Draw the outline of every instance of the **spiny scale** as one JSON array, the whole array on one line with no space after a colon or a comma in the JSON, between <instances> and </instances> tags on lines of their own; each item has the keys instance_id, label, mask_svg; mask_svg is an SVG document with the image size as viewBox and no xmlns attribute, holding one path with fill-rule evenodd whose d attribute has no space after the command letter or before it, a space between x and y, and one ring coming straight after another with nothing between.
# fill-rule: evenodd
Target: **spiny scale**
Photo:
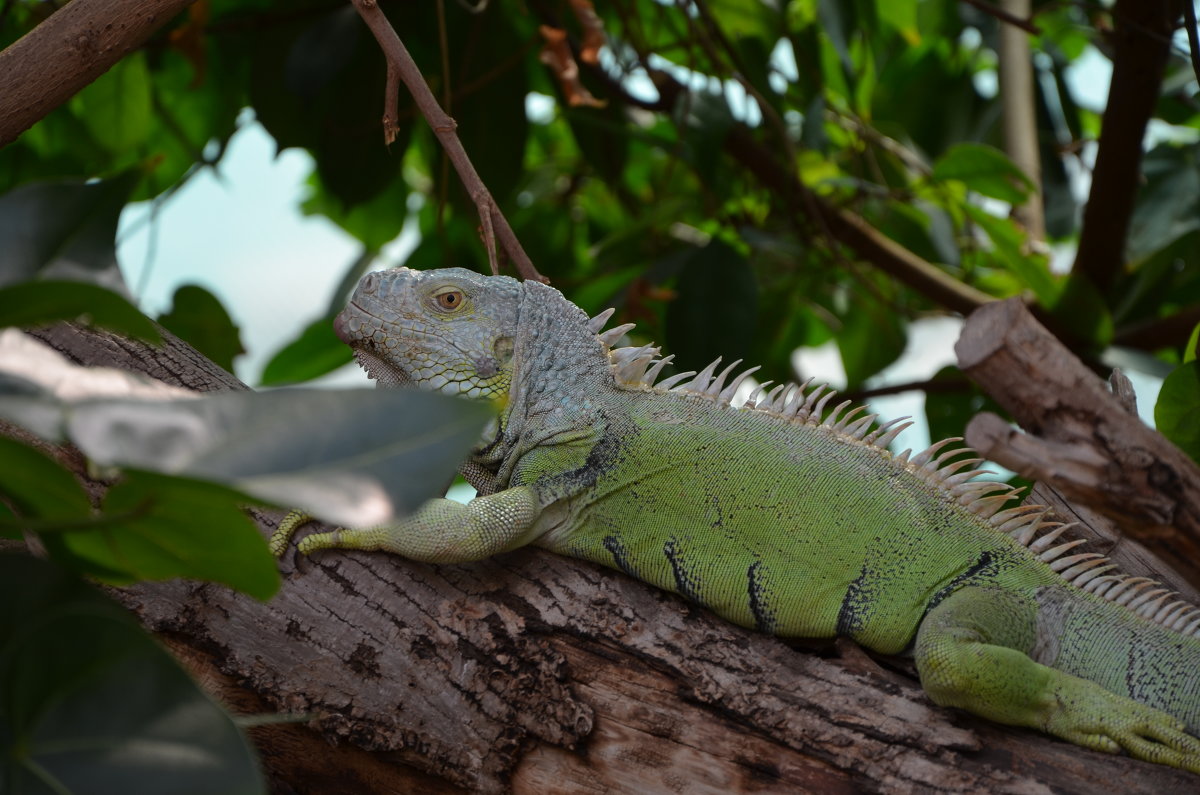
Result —
<instances>
[{"instance_id":1,"label":"spiny scale","mask_svg":"<svg viewBox=\"0 0 1200 795\"><path fill-rule=\"evenodd\" d=\"M895 456L886 448L911 423L907 418L892 420L868 431L879 419L861 406L849 410L851 401L840 402L826 417L823 411L837 392L810 379L801 384L776 385L768 394L763 383L740 409L763 414L794 423L821 426L889 456L893 463L927 482L997 530L1027 548L1072 585L1131 610L1135 614L1183 634L1200 637L1200 610L1155 580L1120 573L1110 559L1092 551L1063 556L1088 542L1082 539L1058 540L1076 524L1053 521L1051 511L1044 506L1022 505L1005 508L1004 504L1018 497L1021 490L994 481L972 482L977 476L993 473L975 468L983 459L957 457L975 452L966 447L943 452L944 447L963 440L956 437L939 441L914 456L909 449ZM615 310L608 309L591 319L587 325L607 348L617 383L622 387L700 396L729 406L743 381L760 367L746 368L726 386L725 381L742 361L737 360L717 374L720 357L698 373L690 370L658 381L661 372L674 356L659 357L659 346L610 348L636 324L629 323L601 331Z\"/></svg>"}]
</instances>

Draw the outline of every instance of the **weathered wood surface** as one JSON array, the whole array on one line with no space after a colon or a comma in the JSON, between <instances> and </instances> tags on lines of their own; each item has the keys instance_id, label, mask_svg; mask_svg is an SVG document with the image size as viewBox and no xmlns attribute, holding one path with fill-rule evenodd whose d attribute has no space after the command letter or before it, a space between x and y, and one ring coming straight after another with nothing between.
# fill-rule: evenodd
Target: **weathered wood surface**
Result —
<instances>
[{"instance_id":1,"label":"weathered wood surface","mask_svg":"<svg viewBox=\"0 0 1200 795\"><path fill-rule=\"evenodd\" d=\"M1157 793L1195 789L1198 778L1181 771L1088 751L1029 732L1001 727L930 703L903 664L879 664L850 644L804 649L732 626L678 599L611 571L534 549L466 566L426 566L379 554L339 552L283 561L285 581L280 594L267 605L215 585L178 582L143 584L117 594L220 697L240 712L306 713L311 721L253 729L274 789L280 792L699 792L872 792L983 791L1024 793L1117 791ZM162 354L91 332L62 328L38 335L77 361L136 369L182 386L237 388L237 380L214 373L173 341ZM268 533L276 516L260 517Z\"/></svg>"},{"instance_id":2,"label":"weathered wood surface","mask_svg":"<svg viewBox=\"0 0 1200 795\"><path fill-rule=\"evenodd\" d=\"M1073 503L1087 506L1113 518L1127 536L1143 545L1194 588L1200 587L1200 468L1166 439L1131 415L1102 379L1092 372L1034 318L1018 298L980 308L969 318L956 347L960 368L985 389L1024 428L1024 433L992 413L976 415L966 430L967 442L985 456L1029 478L1054 487ZM1187 590L1177 578L1164 574L1176 589Z\"/></svg>"}]
</instances>

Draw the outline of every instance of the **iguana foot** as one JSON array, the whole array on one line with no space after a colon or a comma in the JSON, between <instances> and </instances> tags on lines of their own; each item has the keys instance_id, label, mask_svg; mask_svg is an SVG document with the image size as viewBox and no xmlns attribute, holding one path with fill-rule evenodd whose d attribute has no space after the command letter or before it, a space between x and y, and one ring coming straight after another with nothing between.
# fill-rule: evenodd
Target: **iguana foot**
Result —
<instances>
[{"instance_id":1,"label":"iguana foot","mask_svg":"<svg viewBox=\"0 0 1200 795\"><path fill-rule=\"evenodd\" d=\"M1133 757L1200 773L1200 739L1188 734L1183 723L1167 713L1114 694L1089 681L1071 677L1058 682L1054 689L1057 707L1052 709L1043 727L1045 731L1084 747L1115 753L1123 750Z\"/></svg>"},{"instance_id":2,"label":"iguana foot","mask_svg":"<svg viewBox=\"0 0 1200 795\"><path fill-rule=\"evenodd\" d=\"M294 534L300 527L314 519L312 515L299 511L291 511L281 520L269 541L269 550L276 557L280 557L286 550Z\"/></svg>"}]
</instances>

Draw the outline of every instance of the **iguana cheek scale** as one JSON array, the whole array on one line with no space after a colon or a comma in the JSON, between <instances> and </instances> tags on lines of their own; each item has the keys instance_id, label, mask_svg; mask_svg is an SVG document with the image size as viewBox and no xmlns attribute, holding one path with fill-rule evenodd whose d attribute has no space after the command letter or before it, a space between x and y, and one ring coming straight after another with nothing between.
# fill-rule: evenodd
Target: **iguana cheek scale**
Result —
<instances>
[{"instance_id":1,"label":"iguana cheek scale","mask_svg":"<svg viewBox=\"0 0 1200 795\"><path fill-rule=\"evenodd\" d=\"M1082 745L1200 771L1200 610L1148 579L1123 575L1104 556L1084 550L1043 507L1010 504L1017 494L1004 484L977 480L976 460L938 443L918 455L890 453L886 447L905 425L884 424L844 402L830 408L834 393L823 387L764 386L740 408L729 403L749 370L731 379L734 366L658 379L667 361L655 347L611 348L630 326L601 331L612 310L591 320L552 287L453 269L421 272L402 268L366 275L334 327L374 378L387 385L408 384L497 402L498 419L462 470L480 495L466 505L438 498L394 525L310 535L299 543L301 553L333 547L390 551L423 562L468 562L530 544L612 567L693 601L740 625L783 636L848 637L880 653L912 652L925 690L939 704L960 707L1001 722L1040 729ZM281 555L304 516L284 521L270 544Z\"/></svg>"}]
</instances>

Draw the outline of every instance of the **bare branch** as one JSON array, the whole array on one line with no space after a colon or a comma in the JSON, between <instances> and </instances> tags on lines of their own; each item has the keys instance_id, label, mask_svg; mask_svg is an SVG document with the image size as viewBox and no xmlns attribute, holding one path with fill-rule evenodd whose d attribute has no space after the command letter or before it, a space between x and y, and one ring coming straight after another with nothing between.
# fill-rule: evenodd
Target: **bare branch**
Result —
<instances>
[{"instance_id":1,"label":"bare branch","mask_svg":"<svg viewBox=\"0 0 1200 795\"><path fill-rule=\"evenodd\" d=\"M1024 17L1015 15L984 0L960 0L1009 25L1021 29L1032 35L1041 35L1041 30Z\"/></svg>"},{"instance_id":2,"label":"bare branch","mask_svg":"<svg viewBox=\"0 0 1200 795\"><path fill-rule=\"evenodd\" d=\"M511 260L522 278L548 282L535 268L517 239L510 225L476 171L456 133L456 122L445 113L432 93L419 69L393 27L378 5L377 0L352 0L352 4L370 28L385 56L388 66L388 83L383 122L386 141L390 143L395 138L397 117L395 78L404 82L419 109L443 147L478 210L492 272L497 274L496 241Z\"/></svg>"},{"instance_id":3,"label":"bare branch","mask_svg":"<svg viewBox=\"0 0 1200 795\"><path fill-rule=\"evenodd\" d=\"M1074 268L1076 273L1086 276L1103 292L1107 291L1124 266L1128 230L1141 175L1144 134L1158 99L1171 45L1171 38L1181 3L1177 0L1118 0L1113 10L1114 30L1110 37L1113 53L1113 70L1107 105L1102 118L1101 135Z\"/></svg>"},{"instance_id":4,"label":"bare branch","mask_svg":"<svg viewBox=\"0 0 1200 795\"><path fill-rule=\"evenodd\" d=\"M155 32L195 0L132 0L121 4L119 12L109 0L73 0L0 53L0 97L5 97L0 112L0 148L12 142L23 132L112 67L115 63L140 46Z\"/></svg>"},{"instance_id":5,"label":"bare branch","mask_svg":"<svg viewBox=\"0 0 1200 795\"><path fill-rule=\"evenodd\" d=\"M1024 435L993 415L980 415L967 427L967 442L984 455L1028 477L1049 483L1070 499L1091 506L1118 521L1125 530L1195 585L1200 585L1200 469L1184 453L1127 411L1108 386L1035 320L1017 298L985 306L969 318L956 348L961 369L983 386L1029 433Z\"/></svg>"}]
</instances>

